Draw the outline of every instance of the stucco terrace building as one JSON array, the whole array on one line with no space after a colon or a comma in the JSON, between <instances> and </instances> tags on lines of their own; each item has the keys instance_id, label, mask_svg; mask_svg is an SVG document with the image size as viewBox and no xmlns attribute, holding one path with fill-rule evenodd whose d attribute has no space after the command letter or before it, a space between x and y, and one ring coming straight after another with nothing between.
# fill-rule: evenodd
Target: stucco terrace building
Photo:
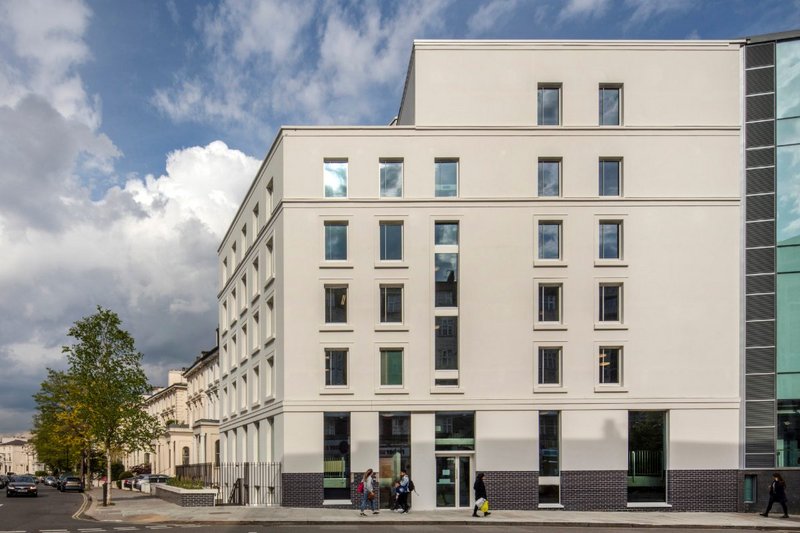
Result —
<instances>
[{"instance_id":1,"label":"stucco terrace building","mask_svg":"<svg viewBox=\"0 0 800 533\"><path fill-rule=\"evenodd\" d=\"M503 509L622 510L644 506L680 510L736 510L741 453L740 332L742 136L742 41L415 41L398 116L385 127L282 127L219 247L220 435L223 462L280 461L283 506L351 506L358 476L369 467L380 473L381 505L388 505L389 483L406 466L418 488L412 503L418 509L471 507L475 472L484 472L493 507Z\"/></svg>"},{"instance_id":2,"label":"stucco terrace building","mask_svg":"<svg viewBox=\"0 0 800 533\"><path fill-rule=\"evenodd\" d=\"M218 348L214 346L212 350L204 351L196 359L190 367L183 371L183 376L187 384L187 419L189 427L193 430L191 453L191 464L211 463L218 467L220 460L220 448L218 427L219 423L219 395L218 391L219 375Z\"/></svg>"}]
</instances>

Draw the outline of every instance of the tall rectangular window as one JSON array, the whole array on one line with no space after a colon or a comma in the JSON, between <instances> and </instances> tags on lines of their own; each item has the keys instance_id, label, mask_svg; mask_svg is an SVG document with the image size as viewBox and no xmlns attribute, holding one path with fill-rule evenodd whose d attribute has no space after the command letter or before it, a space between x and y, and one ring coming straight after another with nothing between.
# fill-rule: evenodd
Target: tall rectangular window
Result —
<instances>
[{"instance_id":1,"label":"tall rectangular window","mask_svg":"<svg viewBox=\"0 0 800 533\"><path fill-rule=\"evenodd\" d=\"M435 288L436 292L435 297L436 307L456 307L458 298L458 253L435 253Z\"/></svg>"},{"instance_id":2,"label":"tall rectangular window","mask_svg":"<svg viewBox=\"0 0 800 533\"><path fill-rule=\"evenodd\" d=\"M459 163L458 159L435 159L435 197L454 197L458 196L458 167Z\"/></svg>"},{"instance_id":3,"label":"tall rectangular window","mask_svg":"<svg viewBox=\"0 0 800 533\"><path fill-rule=\"evenodd\" d=\"M599 351L599 384L604 385L621 385L621 368L622 364L621 357L621 349L618 347L601 347Z\"/></svg>"},{"instance_id":4,"label":"tall rectangular window","mask_svg":"<svg viewBox=\"0 0 800 533\"><path fill-rule=\"evenodd\" d=\"M402 323L403 319L403 286L380 286L380 323Z\"/></svg>"},{"instance_id":5,"label":"tall rectangular window","mask_svg":"<svg viewBox=\"0 0 800 533\"><path fill-rule=\"evenodd\" d=\"M403 349L380 349L380 386L403 386Z\"/></svg>"},{"instance_id":6,"label":"tall rectangular window","mask_svg":"<svg viewBox=\"0 0 800 533\"><path fill-rule=\"evenodd\" d=\"M458 317L452 316L437 316L435 319L435 370L458 370Z\"/></svg>"},{"instance_id":7,"label":"tall rectangular window","mask_svg":"<svg viewBox=\"0 0 800 533\"><path fill-rule=\"evenodd\" d=\"M539 284L538 322L561 322L561 298L562 284Z\"/></svg>"},{"instance_id":8,"label":"tall rectangular window","mask_svg":"<svg viewBox=\"0 0 800 533\"><path fill-rule=\"evenodd\" d=\"M537 121L538 125L560 125L560 95L561 89L560 85L541 85L538 87L537 110Z\"/></svg>"},{"instance_id":9,"label":"tall rectangular window","mask_svg":"<svg viewBox=\"0 0 800 533\"><path fill-rule=\"evenodd\" d=\"M348 383L347 378L348 374L347 370L348 364L348 349L325 349L325 386L347 386Z\"/></svg>"},{"instance_id":10,"label":"tall rectangular window","mask_svg":"<svg viewBox=\"0 0 800 533\"><path fill-rule=\"evenodd\" d=\"M617 159L599 159L599 196L620 196L621 168L621 160Z\"/></svg>"},{"instance_id":11,"label":"tall rectangular window","mask_svg":"<svg viewBox=\"0 0 800 533\"><path fill-rule=\"evenodd\" d=\"M560 484L560 413L556 411L539 411L539 504L558 504L560 500L559 490Z\"/></svg>"},{"instance_id":12,"label":"tall rectangular window","mask_svg":"<svg viewBox=\"0 0 800 533\"><path fill-rule=\"evenodd\" d=\"M324 195L326 198L347 197L348 177L348 160L325 159L323 166L324 188Z\"/></svg>"},{"instance_id":13,"label":"tall rectangular window","mask_svg":"<svg viewBox=\"0 0 800 533\"><path fill-rule=\"evenodd\" d=\"M406 412L379 412L379 466L380 496L381 502L393 502L393 483L400 478L400 470L404 470L411 475L411 463L410 414Z\"/></svg>"},{"instance_id":14,"label":"tall rectangular window","mask_svg":"<svg viewBox=\"0 0 800 533\"><path fill-rule=\"evenodd\" d=\"M561 195L560 185L561 173L561 160L541 159L538 162L537 180L538 190L538 196L543 197L557 197Z\"/></svg>"},{"instance_id":15,"label":"tall rectangular window","mask_svg":"<svg viewBox=\"0 0 800 533\"><path fill-rule=\"evenodd\" d=\"M620 249L622 222L610 221L601 221L599 225L599 259L621 259Z\"/></svg>"},{"instance_id":16,"label":"tall rectangular window","mask_svg":"<svg viewBox=\"0 0 800 533\"><path fill-rule=\"evenodd\" d=\"M339 221L327 221L324 223L325 261L342 260L347 260L347 239L348 223Z\"/></svg>"},{"instance_id":17,"label":"tall rectangular window","mask_svg":"<svg viewBox=\"0 0 800 533\"><path fill-rule=\"evenodd\" d=\"M628 503L661 502L666 502L666 483L667 473L665 467L666 429L666 411L629 411L628 436L628 458L627 499Z\"/></svg>"},{"instance_id":18,"label":"tall rectangular window","mask_svg":"<svg viewBox=\"0 0 800 533\"><path fill-rule=\"evenodd\" d=\"M380 260L384 261L388 261L392 260L399 261L403 259L403 223L394 221L386 222L381 221L379 225L380 237Z\"/></svg>"},{"instance_id":19,"label":"tall rectangular window","mask_svg":"<svg viewBox=\"0 0 800 533\"><path fill-rule=\"evenodd\" d=\"M561 379L561 348L555 347L540 347L538 350L538 375L537 382L541 385L560 385Z\"/></svg>"},{"instance_id":20,"label":"tall rectangular window","mask_svg":"<svg viewBox=\"0 0 800 533\"><path fill-rule=\"evenodd\" d=\"M329 286L325 288L325 322L329 324L342 323L347 323L347 286Z\"/></svg>"},{"instance_id":21,"label":"tall rectangular window","mask_svg":"<svg viewBox=\"0 0 800 533\"><path fill-rule=\"evenodd\" d=\"M621 125L621 111L620 106L621 98L621 88L618 86L600 86L599 91L599 125L604 126L615 125Z\"/></svg>"},{"instance_id":22,"label":"tall rectangular window","mask_svg":"<svg viewBox=\"0 0 800 533\"><path fill-rule=\"evenodd\" d=\"M323 499L328 500L350 500L350 463L350 413L338 412L340 413L324 413L323 490Z\"/></svg>"},{"instance_id":23,"label":"tall rectangular window","mask_svg":"<svg viewBox=\"0 0 800 533\"><path fill-rule=\"evenodd\" d=\"M402 197L403 193L403 161L394 159L381 159L379 163L380 187L380 197Z\"/></svg>"},{"instance_id":24,"label":"tall rectangular window","mask_svg":"<svg viewBox=\"0 0 800 533\"><path fill-rule=\"evenodd\" d=\"M561 230L562 226L561 222L555 221L542 221L538 223L538 258L546 260L559 260L561 257Z\"/></svg>"},{"instance_id":25,"label":"tall rectangular window","mask_svg":"<svg viewBox=\"0 0 800 533\"><path fill-rule=\"evenodd\" d=\"M621 308L622 286L619 284L601 284L599 287L599 322L621 322Z\"/></svg>"}]
</instances>

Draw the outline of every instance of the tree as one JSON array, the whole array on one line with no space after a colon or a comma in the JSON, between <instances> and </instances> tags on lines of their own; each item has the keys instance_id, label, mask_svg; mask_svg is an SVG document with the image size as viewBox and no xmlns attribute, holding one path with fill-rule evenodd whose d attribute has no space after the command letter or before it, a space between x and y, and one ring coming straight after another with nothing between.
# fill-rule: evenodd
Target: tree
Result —
<instances>
[{"instance_id":1,"label":"tree","mask_svg":"<svg viewBox=\"0 0 800 533\"><path fill-rule=\"evenodd\" d=\"M75 385L71 401L77 415L87 425L87 433L105 455L106 461L107 482L111 481L112 457L124 452L149 449L153 440L158 437L162 430L158 421L144 410L144 399L151 389L141 364L142 354L136 350L132 336L121 328L121 321L116 313L98 306L95 314L75 322L68 333L76 342L61 349L67 356L70 376ZM107 498L106 504L110 503L110 489Z\"/></svg>"}]
</instances>

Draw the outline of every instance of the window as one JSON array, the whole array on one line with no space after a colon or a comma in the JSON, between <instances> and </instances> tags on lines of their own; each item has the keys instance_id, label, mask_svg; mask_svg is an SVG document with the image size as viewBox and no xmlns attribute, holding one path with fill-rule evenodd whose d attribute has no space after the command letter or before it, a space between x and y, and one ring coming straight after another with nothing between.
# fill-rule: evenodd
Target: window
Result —
<instances>
[{"instance_id":1,"label":"window","mask_svg":"<svg viewBox=\"0 0 800 533\"><path fill-rule=\"evenodd\" d=\"M323 165L324 185L324 195L326 198L347 197L348 167L348 160L331 160L325 160Z\"/></svg>"},{"instance_id":2,"label":"window","mask_svg":"<svg viewBox=\"0 0 800 533\"><path fill-rule=\"evenodd\" d=\"M599 351L599 384L604 385L621 385L621 348L617 347L601 347Z\"/></svg>"},{"instance_id":3,"label":"window","mask_svg":"<svg viewBox=\"0 0 800 533\"><path fill-rule=\"evenodd\" d=\"M538 223L538 258L546 260L559 260L561 257L561 222L553 221L543 221Z\"/></svg>"},{"instance_id":4,"label":"window","mask_svg":"<svg viewBox=\"0 0 800 533\"><path fill-rule=\"evenodd\" d=\"M540 347L538 350L538 372L537 383L540 385L560 385L561 381L561 348L555 347Z\"/></svg>"},{"instance_id":5,"label":"window","mask_svg":"<svg viewBox=\"0 0 800 533\"><path fill-rule=\"evenodd\" d=\"M379 226L380 238L380 260L385 261L395 260L399 261L403 259L403 222L380 222Z\"/></svg>"},{"instance_id":6,"label":"window","mask_svg":"<svg viewBox=\"0 0 800 533\"><path fill-rule=\"evenodd\" d=\"M258 234L260 226L259 221L259 206L257 202L253 209L252 215L253 221L253 228L254 240Z\"/></svg>"},{"instance_id":7,"label":"window","mask_svg":"<svg viewBox=\"0 0 800 533\"><path fill-rule=\"evenodd\" d=\"M403 319L403 286L380 286L380 323L402 323Z\"/></svg>"},{"instance_id":8,"label":"window","mask_svg":"<svg viewBox=\"0 0 800 533\"><path fill-rule=\"evenodd\" d=\"M252 279L253 279L251 293L251 297L258 295L259 289L259 260L257 256L252 263L252 274L253 272Z\"/></svg>"},{"instance_id":9,"label":"window","mask_svg":"<svg viewBox=\"0 0 800 533\"><path fill-rule=\"evenodd\" d=\"M275 276L275 261L274 246L274 242L272 238L269 238L265 246L266 247L267 261L267 268L266 277L268 281Z\"/></svg>"},{"instance_id":10,"label":"window","mask_svg":"<svg viewBox=\"0 0 800 533\"><path fill-rule=\"evenodd\" d=\"M538 306L538 322L561 322L561 292L562 288L561 284L540 284L538 292L539 299Z\"/></svg>"},{"instance_id":11,"label":"window","mask_svg":"<svg viewBox=\"0 0 800 533\"><path fill-rule=\"evenodd\" d=\"M435 159L435 197L454 197L458 196L458 171L459 159Z\"/></svg>"},{"instance_id":12,"label":"window","mask_svg":"<svg viewBox=\"0 0 800 533\"><path fill-rule=\"evenodd\" d=\"M621 89L619 86L603 86L601 85L599 89L599 123L601 126L608 125L621 125L620 103Z\"/></svg>"},{"instance_id":13,"label":"window","mask_svg":"<svg viewBox=\"0 0 800 533\"><path fill-rule=\"evenodd\" d=\"M394 481L400 478L400 470L411 471L410 413L406 412L379 412L379 466L378 471L380 486L380 500L388 502L393 500L392 488Z\"/></svg>"},{"instance_id":14,"label":"window","mask_svg":"<svg viewBox=\"0 0 800 533\"><path fill-rule=\"evenodd\" d=\"M560 482L560 413L556 411L539 411L539 504L558 504L560 500L559 494Z\"/></svg>"},{"instance_id":15,"label":"window","mask_svg":"<svg viewBox=\"0 0 800 533\"><path fill-rule=\"evenodd\" d=\"M601 284L599 288L599 322L621 322L621 306L622 286L619 284Z\"/></svg>"},{"instance_id":16,"label":"window","mask_svg":"<svg viewBox=\"0 0 800 533\"><path fill-rule=\"evenodd\" d=\"M323 499L328 500L351 500L350 487L350 413L324 413L323 488Z\"/></svg>"},{"instance_id":17,"label":"window","mask_svg":"<svg viewBox=\"0 0 800 533\"><path fill-rule=\"evenodd\" d=\"M458 317L452 316L437 316L435 319L435 370L458 370Z\"/></svg>"},{"instance_id":18,"label":"window","mask_svg":"<svg viewBox=\"0 0 800 533\"><path fill-rule=\"evenodd\" d=\"M190 464L190 451L189 447L183 447L182 450L182 465L186 466Z\"/></svg>"},{"instance_id":19,"label":"window","mask_svg":"<svg viewBox=\"0 0 800 533\"><path fill-rule=\"evenodd\" d=\"M538 90L537 115L538 125L560 125L560 93L561 89L560 85L539 85Z\"/></svg>"},{"instance_id":20,"label":"window","mask_svg":"<svg viewBox=\"0 0 800 533\"><path fill-rule=\"evenodd\" d=\"M274 192L273 194L274 189L273 180L272 179L267 183L266 190L266 215L268 220L271 216L274 205Z\"/></svg>"},{"instance_id":21,"label":"window","mask_svg":"<svg viewBox=\"0 0 800 533\"><path fill-rule=\"evenodd\" d=\"M380 386L403 386L403 349L380 349Z\"/></svg>"},{"instance_id":22,"label":"window","mask_svg":"<svg viewBox=\"0 0 800 533\"><path fill-rule=\"evenodd\" d=\"M222 283L223 287L226 283L228 278L228 264L227 257L222 259Z\"/></svg>"},{"instance_id":23,"label":"window","mask_svg":"<svg viewBox=\"0 0 800 533\"><path fill-rule=\"evenodd\" d=\"M266 324L267 332L267 339L275 337L276 331L276 317L274 301L274 297L269 299L268 299L266 304L267 308L267 320Z\"/></svg>"},{"instance_id":24,"label":"window","mask_svg":"<svg viewBox=\"0 0 800 533\"><path fill-rule=\"evenodd\" d=\"M757 502L757 475L745 475L744 477L743 498L744 503L753 503Z\"/></svg>"},{"instance_id":25,"label":"window","mask_svg":"<svg viewBox=\"0 0 800 533\"><path fill-rule=\"evenodd\" d=\"M434 234L435 245L458 245L459 241L459 226L457 222L437 222L435 225L435 236Z\"/></svg>"},{"instance_id":26,"label":"window","mask_svg":"<svg viewBox=\"0 0 800 533\"><path fill-rule=\"evenodd\" d=\"M325 322L329 324L342 323L347 323L347 286L325 287Z\"/></svg>"},{"instance_id":27,"label":"window","mask_svg":"<svg viewBox=\"0 0 800 533\"><path fill-rule=\"evenodd\" d=\"M248 395L248 381L247 376L241 376L241 383L240 394L241 392L240 401L240 408L243 412L247 409Z\"/></svg>"},{"instance_id":28,"label":"window","mask_svg":"<svg viewBox=\"0 0 800 533\"><path fill-rule=\"evenodd\" d=\"M379 163L380 185L380 197L402 197L403 193L403 160L398 160L381 159Z\"/></svg>"},{"instance_id":29,"label":"window","mask_svg":"<svg viewBox=\"0 0 800 533\"><path fill-rule=\"evenodd\" d=\"M555 160L539 159L538 164L538 196L543 197L557 197L561 195L560 187L561 171L561 160Z\"/></svg>"},{"instance_id":30,"label":"window","mask_svg":"<svg viewBox=\"0 0 800 533\"><path fill-rule=\"evenodd\" d=\"M348 349L325 349L325 386L331 387L340 386L347 386L347 381Z\"/></svg>"},{"instance_id":31,"label":"window","mask_svg":"<svg viewBox=\"0 0 800 533\"><path fill-rule=\"evenodd\" d=\"M617 159L600 159L599 164L599 196L620 196L621 160Z\"/></svg>"},{"instance_id":32,"label":"window","mask_svg":"<svg viewBox=\"0 0 800 533\"><path fill-rule=\"evenodd\" d=\"M260 336L261 332L260 325L260 314L257 312L252 315L252 323L253 325L251 335L251 351L256 351L260 346Z\"/></svg>"},{"instance_id":33,"label":"window","mask_svg":"<svg viewBox=\"0 0 800 533\"><path fill-rule=\"evenodd\" d=\"M622 223L615 221L601 221L599 225L599 259L621 259L620 248L620 242Z\"/></svg>"},{"instance_id":34,"label":"window","mask_svg":"<svg viewBox=\"0 0 800 533\"><path fill-rule=\"evenodd\" d=\"M324 223L325 261L342 261L347 260L347 239L348 223L337 221L327 221Z\"/></svg>"},{"instance_id":35,"label":"window","mask_svg":"<svg viewBox=\"0 0 800 533\"><path fill-rule=\"evenodd\" d=\"M458 292L457 288L458 284L458 253L435 253L435 297L436 307L457 307Z\"/></svg>"},{"instance_id":36,"label":"window","mask_svg":"<svg viewBox=\"0 0 800 533\"><path fill-rule=\"evenodd\" d=\"M435 415L435 451L470 451L475 449L475 426L474 422L475 412L437 412Z\"/></svg>"},{"instance_id":37,"label":"window","mask_svg":"<svg viewBox=\"0 0 800 533\"><path fill-rule=\"evenodd\" d=\"M628 456L627 501L631 503L637 503L666 502L666 445L667 413L663 411L629 411L628 438Z\"/></svg>"},{"instance_id":38,"label":"window","mask_svg":"<svg viewBox=\"0 0 800 533\"><path fill-rule=\"evenodd\" d=\"M252 375L251 400L251 404L254 405L258 404L259 400L260 371L259 366L255 366L252 371Z\"/></svg>"}]
</instances>

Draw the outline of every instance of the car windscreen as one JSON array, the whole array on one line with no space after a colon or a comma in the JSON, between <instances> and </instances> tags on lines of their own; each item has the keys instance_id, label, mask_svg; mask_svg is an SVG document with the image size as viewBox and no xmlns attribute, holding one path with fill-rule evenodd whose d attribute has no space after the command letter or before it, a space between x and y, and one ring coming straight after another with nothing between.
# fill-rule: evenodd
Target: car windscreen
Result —
<instances>
[{"instance_id":1,"label":"car windscreen","mask_svg":"<svg viewBox=\"0 0 800 533\"><path fill-rule=\"evenodd\" d=\"M12 482L21 483L29 483L34 484L35 480L31 477L19 476L13 478Z\"/></svg>"}]
</instances>

